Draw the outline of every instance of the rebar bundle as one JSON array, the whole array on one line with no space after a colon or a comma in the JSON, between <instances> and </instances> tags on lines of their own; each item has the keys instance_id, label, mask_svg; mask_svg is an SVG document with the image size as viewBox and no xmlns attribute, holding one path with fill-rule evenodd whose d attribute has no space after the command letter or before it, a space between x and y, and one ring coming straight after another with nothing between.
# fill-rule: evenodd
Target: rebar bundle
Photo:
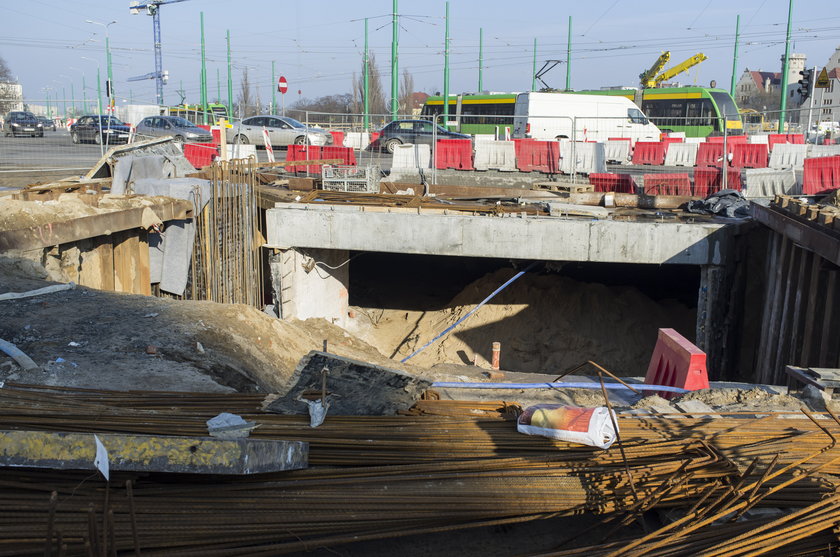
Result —
<instances>
[{"instance_id":1,"label":"rebar bundle","mask_svg":"<svg viewBox=\"0 0 840 557\"><path fill-rule=\"evenodd\" d=\"M309 428L308 417L275 415L260 411L264 396L140 392L124 393L8 385L0 390L0 429L132 433L207 436L205 420L222 411L236 412L259 425L252 437L309 441L311 469L241 478L114 473L109 484L94 474L0 468L0 555L60 554L229 555L274 555L358 541L592 513L603 517L604 544L575 549L575 539L558 546L557 555L693 555L706 550L709 556L771 553L794 541L821 550L829 545L840 516L833 474L840 473L840 453L834 450L834 434L840 427L830 416L695 419L684 415L661 417L619 414L624 454L517 434L503 403L440 403L435 415L364 417L329 416L319 428ZM683 516L641 538L616 540L613 533L651 509L681 509ZM781 518L748 519L750 511L765 505L802 509ZM470 404L485 412L479 417L461 415ZM430 412L437 403L427 400L420 406Z\"/></svg>"}]
</instances>

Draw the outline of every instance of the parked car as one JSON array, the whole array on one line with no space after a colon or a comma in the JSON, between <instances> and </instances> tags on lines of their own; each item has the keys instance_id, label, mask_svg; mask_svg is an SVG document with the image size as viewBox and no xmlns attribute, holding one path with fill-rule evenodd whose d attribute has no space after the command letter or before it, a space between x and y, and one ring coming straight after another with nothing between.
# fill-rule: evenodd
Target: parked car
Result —
<instances>
[{"instance_id":1,"label":"parked car","mask_svg":"<svg viewBox=\"0 0 840 557\"><path fill-rule=\"evenodd\" d=\"M268 115L260 115L246 118L235 124L232 129L226 130L226 142L231 143L264 145L263 128L267 129L272 146L286 146L294 144L329 145L333 143L333 136L326 130L307 126L293 118Z\"/></svg>"},{"instance_id":2,"label":"parked car","mask_svg":"<svg viewBox=\"0 0 840 557\"><path fill-rule=\"evenodd\" d=\"M471 139L470 135L452 132L427 120L394 120L381 129L378 146L389 153L393 153L397 146L403 144L425 144L431 146L435 138L440 139Z\"/></svg>"},{"instance_id":3,"label":"parked car","mask_svg":"<svg viewBox=\"0 0 840 557\"><path fill-rule=\"evenodd\" d=\"M5 118L4 131L4 135L15 137L19 135L27 135L35 137L43 137L44 133L43 125L34 114L24 111L13 111L8 113Z\"/></svg>"},{"instance_id":4,"label":"parked car","mask_svg":"<svg viewBox=\"0 0 840 557\"><path fill-rule=\"evenodd\" d=\"M174 140L180 143L189 142L210 143L213 141L212 134L206 130L181 117L175 116L150 116L143 119L136 127L136 133L140 135L157 137L162 136L173 136Z\"/></svg>"},{"instance_id":5,"label":"parked car","mask_svg":"<svg viewBox=\"0 0 840 557\"><path fill-rule=\"evenodd\" d=\"M57 128L54 120L45 116L36 116L37 120L42 124L44 130L56 131Z\"/></svg>"},{"instance_id":6,"label":"parked car","mask_svg":"<svg viewBox=\"0 0 840 557\"><path fill-rule=\"evenodd\" d=\"M87 142L92 141L97 144L104 143L109 144L126 143L130 136L130 127L115 117L107 115L87 115L79 118L75 123L70 126L70 133L72 142L77 144L83 142Z\"/></svg>"}]
</instances>

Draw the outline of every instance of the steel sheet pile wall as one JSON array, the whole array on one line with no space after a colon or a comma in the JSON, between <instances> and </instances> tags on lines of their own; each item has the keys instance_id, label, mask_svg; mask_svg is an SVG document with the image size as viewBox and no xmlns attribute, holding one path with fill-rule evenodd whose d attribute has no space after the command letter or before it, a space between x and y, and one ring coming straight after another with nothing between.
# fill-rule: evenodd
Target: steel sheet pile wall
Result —
<instances>
[{"instance_id":1,"label":"steel sheet pile wall","mask_svg":"<svg viewBox=\"0 0 840 557\"><path fill-rule=\"evenodd\" d=\"M8 385L0 391L4 428L91 432L102 431L206 436L205 420L224 409L259 423L253 437L310 441L310 469L245 478L113 473L109 484L89 474L0 468L0 555L141 553L145 555L274 555L358 541L510 523L588 512L603 515L606 544L572 550L569 554L647 554L692 555L715 548L738 555L796 542L796 548L826 548L833 537L830 529L840 521L837 497L822 499L837 487L824 475L840 473L840 458L829 430L840 431L835 421L771 415L761 419L694 419L687 416L619 415L624 451L604 451L517 434L513 423L498 411L504 403L422 402L413 415L386 417L329 417L321 427L311 429L306 416L280 416L260 412L261 395L232 395L83 392L74 394ZM612 526L629 523L647 509L684 507L685 517L634 541L610 538ZM713 525L713 521L742 514L753 506L799 507L776 524L766 518ZM573 541L557 549L575 548Z\"/></svg>"},{"instance_id":2,"label":"steel sheet pile wall","mask_svg":"<svg viewBox=\"0 0 840 557\"><path fill-rule=\"evenodd\" d=\"M786 383L785 366L840 368L840 280L840 217L840 211L835 207L822 207L784 196L778 196L769 208L754 205L753 212L757 220L773 230L768 247L766 273L767 281L764 299L760 342L757 354L755 380L760 383L781 384Z\"/></svg>"}]
</instances>

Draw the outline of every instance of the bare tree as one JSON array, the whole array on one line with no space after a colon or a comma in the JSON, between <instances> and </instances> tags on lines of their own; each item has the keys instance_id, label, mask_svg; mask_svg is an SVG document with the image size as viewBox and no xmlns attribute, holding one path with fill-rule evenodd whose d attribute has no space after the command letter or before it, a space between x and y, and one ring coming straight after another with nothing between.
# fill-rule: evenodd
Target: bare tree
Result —
<instances>
[{"instance_id":1,"label":"bare tree","mask_svg":"<svg viewBox=\"0 0 840 557\"><path fill-rule=\"evenodd\" d=\"M368 72L369 78L368 93L369 105L368 109L370 114L386 114L388 110L385 97L382 86L381 75L375 59L374 55L370 53L369 60L369 68ZM360 76L354 75L353 82L353 93L355 106L354 111L361 114L364 110L364 63L362 67L362 72Z\"/></svg>"},{"instance_id":2,"label":"bare tree","mask_svg":"<svg viewBox=\"0 0 840 557\"><path fill-rule=\"evenodd\" d=\"M23 108L22 101L22 90L20 84L17 83L10 69L4 59L0 56L0 116L1 116L12 110L19 110Z\"/></svg>"},{"instance_id":3,"label":"bare tree","mask_svg":"<svg viewBox=\"0 0 840 557\"><path fill-rule=\"evenodd\" d=\"M399 103L399 111L404 114L412 114L414 107L414 94L415 92L413 76L406 70L404 70L400 84Z\"/></svg>"},{"instance_id":4,"label":"bare tree","mask_svg":"<svg viewBox=\"0 0 840 557\"><path fill-rule=\"evenodd\" d=\"M249 79L247 66L243 71L240 86L239 96L237 102L237 115L238 115L244 118L256 114L254 105L255 100L252 94L252 88Z\"/></svg>"}]
</instances>

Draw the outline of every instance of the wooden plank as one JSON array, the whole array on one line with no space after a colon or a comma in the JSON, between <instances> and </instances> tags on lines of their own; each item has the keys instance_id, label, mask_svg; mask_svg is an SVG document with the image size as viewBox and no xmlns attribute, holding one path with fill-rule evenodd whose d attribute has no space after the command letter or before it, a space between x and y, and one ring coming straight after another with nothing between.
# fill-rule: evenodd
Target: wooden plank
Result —
<instances>
[{"instance_id":1,"label":"wooden plank","mask_svg":"<svg viewBox=\"0 0 840 557\"><path fill-rule=\"evenodd\" d=\"M789 259L793 244L788 238L782 237L779 246L778 262L775 270L774 279L775 286L770 308L771 308L770 320L767 326L767 342L764 348L761 368L762 378L759 383L772 383L774 372L773 367L776 344L778 340L778 333L782 310Z\"/></svg>"},{"instance_id":2,"label":"wooden plank","mask_svg":"<svg viewBox=\"0 0 840 557\"><path fill-rule=\"evenodd\" d=\"M766 359L771 331L772 314L774 306L773 302L780 282L777 277L778 263L781 253L782 236L773 232L768 243L766 275L766 288L764 298L764 304L762 312L762 320L758 350L755 360L757 369L756 380L760 382L766 382Z\"/></svg>"},{"instance_id":3,"label":"wooden plank","mask_svg":"<svg viewBox=\"0 0 840 557\"><path fill-rule=\"evenodd\" d=\"M797 365L806 365L801 361L802 345L804 330L804 308L807 298L807 289L810 285L810 274L816 254L807 250L799 250L802 252L797 271L797 277L793 303L793 311L791 319L790 334L790 341L788 359L787 363Z\"/></svg>"},{"instance_id":4,"label":"wooden plank","mask_svg":"<svg viewBox=\"0 0 840 557\"><path fill-rule=\"evenodd\" d=\"M771 384L777 384L783 379L784 367L789 361L790 339L795 292L798 287L797 279L798 275L796 271L799 267L801 259L805 251L792 243L785 276L785 285L778 330L778 334L775 347L775 355L772 362L772 379Z\"/></svg>"},{"instance_id":5,"label":"wooden plank","mask_svg":"<svg viewBox=\"0 0 840 557\"><path fill-rule=\"evenodd\" d=\"M164 222L178 219L191 218L193 210L192 202L186 200L169 199L147 207L139 207L83 217L61 222L53 222L23 229L0 231L0 252L17 249L29 250L75 242L81 240L124 230L139 228L143 224L143 212L149 207Z\"/></svg>"},{"instance_id":6,"label":"wooden plank","mask_svg":"<svg viewBox=\"0 0 840 557\"><path fill-rule=\"evenodd\" d=\"M150 261L148 235L145 230L138 230L137 239L136 268L135 266L135 293L151 296Z\"/></svg>"},{"instance_id":7,"label":"wooden plank","mask_svg":"<svg viewBox=\"0 0 840 557\"><path fill-rule=\"evenodd\" d=\"M131 239L133 235L128 232L124 231L113 235L114 278L114 290L120 292L131 293L133 288L133 275L132 271L133 247Z\"/></svg>"}]
</instances>

